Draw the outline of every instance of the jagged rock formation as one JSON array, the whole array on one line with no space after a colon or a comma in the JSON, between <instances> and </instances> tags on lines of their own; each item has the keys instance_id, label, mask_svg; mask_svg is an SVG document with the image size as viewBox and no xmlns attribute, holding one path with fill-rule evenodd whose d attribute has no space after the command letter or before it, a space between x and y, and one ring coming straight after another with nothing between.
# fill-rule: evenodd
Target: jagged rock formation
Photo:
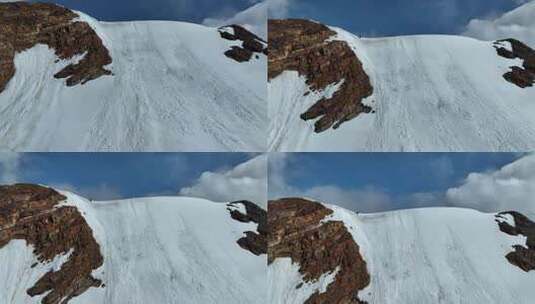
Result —
<instances>
[{"instance_id":1,"label":"jagged rock formation","mask_svg":"<svg viewBox=\"0 0 535 304\"><path fill-rule=\"evenodd\" d=\"M95 31L85 22L74 20L79 16L68 9L53 4L18 2L13 3L0 3L0 94L15 74L14 58L17 54L33 47L38 44L44 44L53 49L58 58L63 60L85 55L80 61L69 65L54 75L55 78L66 78L66 85L71 86L82 84L105 75L109 75L112 73L103 67L113 62L108 51Z\"/></svg>"},{"instance_id":2,"label":"jagged rock formation","mask_svg":"<svg viewBox=\"0 0 535 304\"><path fill-rule=\"evenodd\" d=\"M253 222L259 225L258 226L257 231L244 231L245 236L241 238L237 241L238 245L244 249L247 250L256 255L267 254L267 236L268 232L267 227L267 212L253 203L248 201L238 201L227 204L227 210L229 210L231 217L237 221L246 223ZM239 205L245 206L246 214L242 213L239 209Z\"/></svg>"},{"instance_id":3,"label":"jagged rock formation","mask_svg":"<svg viewBox=\"0 0 535 304\"><path fill-rule=\"evenodd\" d=\"M262 39L241 26L237 25L230 25L219 28L219 31L222 38L233 41L242 41L242 46L232 46L230 50L227 50L224 54L228 57L238 62L245 62L250 61L254 54L258 58L259 54L267 55L267 49L266 42Z\"/></svg>"},{"instance_id":4,"label":"jagged rock formation","mask_svg":"<svg viewBox=\"0 0 535 304\"><path fill-rule=\"evenodd\" d=\"M103 263L103 258L98 244L94 238L90 227L78 210L74 207L59 207L58 204L66 198L52 189L34 185L19 184L11 186L0 186L0 249L15 239L25 240L27 244L33 246L35 255L41 264L49 262L59 255L70 254L67 260L58 271L50 271L38 280L26 293L30 296L45 295L40 303L47 304L68 303L71 299L83 293L90 288L102 286L102 282L92 276L92 271L100 267Z\"/></svg>"},{"instance_id":5,"label":"jagged rock formation","mask_svg":"<svg viewBox=\"0 0 535 304\"><path fill-rule=\"evenodd\" d=\"M372 111L371 107L363 104L363 99L372 95L373 88L360 60L345 41L327 41L337 33L331 30L327 26L306 20L289 19L289 20L268 20L269 42L268 75L269 79L275 78L283 72L289 70L296 71L307 78L307 83L313 91L323 90L329 85L342 83L338 91L333 94L331 98L324 98L318 101L300 116L304 121L319 118L315 123L315 132L319 133L327 130L332 127L336 129L343 123L356 117L362 113L368 113Z\"/></svg>"},{"instance_id":6,"label":"jagged rock formation","mask_svg":"<svg viewBox=\"0 0 535 304\"><path fill-rule=\"evenodd\" d=\"M511 70L503 75L505 79L521 88L532 87L535 82L535 51L525 44L515 39L505 39L494 42L494 45L499 55L505 58L512 59L518 58L523 60L523 64L522 67L514 66L510 66ZM509 42L511 46L512 50L510 50L502 46L502 42Z\"/></svg>"},{"instance_id":7,"label":"jagged rock formation","mask_svg":"<svg viewBox=\"0 0 535 304\"><path fill-rule=\"evenodd\" d=\"M506 257L509 262L527 272L535 269L535 223L522 214L514 211L509 211L500 213L495 217L501 231L507 234L515 236L522 235L527 238L525 246L517 245L513 246L514 251L507 254ZM509 215L513 217L514 221L514 226L505 221L505 215Z\"/></svg>"},{"instance_id":8,"label":"jagged rock formation","mask_svg":"<svg viewBox=\"0 0 535 304\"><path fill-rule=\"evenodd\" d=\"M269 228L268 243L268 263L270 264L277 258L289 257L292 261L300 266L299 270L305 282L313 282L318 280L322 275L338 271L333 281L323 293L317 292L307 299L306 304L365 303L359 299L358 292L370 284L370 276L365 262L359 251L359 247L347 230L343 222L339 221L322 222L324 218L334 212L319 203L297 198L288 198L269 202L268 213L268 224Z\"/></svg>"}]
</instances>

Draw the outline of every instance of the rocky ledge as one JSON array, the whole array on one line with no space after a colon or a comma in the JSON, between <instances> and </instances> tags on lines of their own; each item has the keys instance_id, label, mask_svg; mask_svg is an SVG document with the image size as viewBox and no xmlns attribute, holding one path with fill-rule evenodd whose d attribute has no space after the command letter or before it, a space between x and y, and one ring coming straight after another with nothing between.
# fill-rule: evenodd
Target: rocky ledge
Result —
<instances>
[{"instance_id":1,"label":"rocky ledge","mask_svg":"<svg viewBox=\"0 0 535 304\"><path fill-rule=\"evenodd\" d=\"M230 50L227 50L224 55L238 62L249 62L254 55L257 59L262 54L267 56L267 46L264 40L239 25L230 25L219 28L219 31L221 38L232 41L242 41L241 46L232 46Z\"/></svg>"},{"instance_id":2,"label":"rocky ledge","mask_svg":"<svg viewBox=\"0 0 535 304\"><path fill-rule=\"evenodd\" d=\"M109 75L112 73L104 67L113 61L102 41L88 23L76 20L79 16L70 10L53 4L39 3L16 2L14 3L0 3L0 92L2 92L15 74L15 68L14 59L17 54L40 44L44 44L55 51L56 56L62 60L71 59L76 56L84 56L79 62L71 64L55 74L55 78L66 78L66 85L71 86L82 84L105 75Z\"/></svg>"},{"instance_id":3,"label":"rocky ledge","mask_svg":"<svg viewBox=\"0 0 535 304\"><path fill-rule=\"evenodd\" d=\"M268 242L268 263L270 264L278 258L291 258L292 262L299 265L304 282L315 282L323 275L332 273L338 269L333 282L329 284L325 292L321 293L317 291L304 303L309 304L331 304L344 303L349 304L366 303L359 299L358 292L370 284L370 276L368 272L366 263L360 253L358 245L341 221L330 221L322 222L332 211L319 203L299 198L287 198L269 202L268 213L268 225L269 229Z\"/></svg>"},{"instance_id":4,"label":"rocky ledge","mask_svg":"<svg viewBox=\"0 0 535 304\"><path fill-rule=\"evenodd\" d=\"M496 222L498 223L500 231L513 236L521 235L525 236L527 240L525 245L517 245L513 246L514 251L506 255L507 260L512 264L527 272L535 270L535 223L522 214L514 211L510 211L506 212L503 212L496 215ZM507 216L513 217L514 222L514 226L509 223L506 219Z\"/></svg>"},{"instance_id":5,"label":"rocky ledge","mask_svg":"<svg viewBox=\"0 0 535 304\"><path fill-rule=\"evenodd\" d=\"M307 79L307 83L312 91L320 91L333 84L341 84L339 89L329 98L322 98L301 115L301 119L308 120L319 118L315 123L315 132L320 133L333 127L335 129L345 122L355 118L362 113L370 113L372 108L362 103L363 99L372 95L373 88L360 60L346 41L328 40L337 34L325 25L306 20L294 19L286 20L268 20L269 35L268 76L270 80L278 76L284 71L296 71Z\"/></svg>"},{"instance_id":6,"label":"rocky ledge","mask_svg":"<svg viewBox=\"0 0 535 304\"><path fill-rule=\"evenodd\" d=\"M68 303L71 299L83 293L92 287L100 287L103 283L92 276L92 271L100 267L103 263L103 258L98 244L94 238L90 227L76 207L60 206L58 204L67 198L52 189L34 185L19 184L11 186L0 186L0 250L12 240L25 240L28 245L33 247L34 253L39 262L45 264L62 255L69 255L59 270L55 271L51 270L42 276L26 293L30 296L45 295L40 303L47 304Z\"/></svg>"},{"instance_id":7,"label":"rocky ledge","mask_svg":"<svg viewBox=\"0 0 535 304\"><path fill-rule=\"evenodd\" d=\"M253 222L258 224L257 231L246 231L244 236L237 241L237 244L244 249L247 250L256 255L267 254L267 236L268 232L267 227L267 212L250 201L238 201L227 204L227 209L230 213L231 218L240 222L246 223Z\"/></svg>"},{"instance_id":8,"label":"rocky ledge","mask_svg":"<svg viewBox=\"0 0 535 304\"><path fill-rule=\"evenodd\" d=\"M514 59L518 58L523 60L522 67L516 66L510 66L511 71L507 72L503 76L506 80L516 85L521 88L532 87L535 82L535 51L525 44L515 39L505 39L494 42L494 46L500 56L510 59ZM507 48L503 46L504 41L510 43L511 48Z\"/></svg>"}]
</instances>

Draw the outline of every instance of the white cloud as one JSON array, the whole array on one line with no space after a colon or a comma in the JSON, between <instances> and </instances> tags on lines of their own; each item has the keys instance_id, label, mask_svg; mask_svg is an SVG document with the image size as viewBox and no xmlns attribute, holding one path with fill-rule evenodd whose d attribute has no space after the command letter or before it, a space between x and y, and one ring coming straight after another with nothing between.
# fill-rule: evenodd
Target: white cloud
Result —
<instances>
[{"instance_id":1,"label":"white cloud","mask_svg":"<svg viewBox=\"0 0 535 304\"><path fill-rule=\"evenodd\" d=\"M204 172L192 186L183 188L179 191L180 195L205 198L217 202L226 202L240 200L249 200L265 207L267 203L267 155L259 155L231 169L221 170L217 172Z\"/></svg>"},{"instance_id":2,"label":"white cloud","mask_svg":"<svg viewBox=\"0 0 535 304\"><path fill-rule=\"evenodd\" d=\"M531 154L523 157L512 163L494 172L474 173L469 174L461 186L449 189L446 193L446 197L449 203L455 206L472 208L487 212L496 212L512 210L528 213L535 213L535 154Z\"/></svg>"},{"instance_id":3,"label":"white cloud","mask_svg":"<svg viewBox=\"0 0 535 304\"><path fill-rule=\"evenodd\" d=\"M291 161L292 155L285 153L272 153L269 159L269 198L274 199L286 197L304 197L330 204L334 204L352 210L360 212L377 212L392 209L392 201L388 193L380 189L370 186L352 189L345 189L335 185L324 185L316 186L304 189L300 189L291 185L287 182L285 174L287 174L286 168L287 164Z\"/></svg>"},{"instance_id":4,"label":"white cloud","mask_svg":"<svg viewBox=\"0 0 535 304\"><path fill-rule=\"evenodd\" d=\"M367 212L380 212L401 208L429 207L433 206L470 208L491 213L514 210L535 216L535 154L526 155L496 171L490 172L471 173L463 180L461 185L444 191L430 192L418 192L401 196L394 199L387 190L371 186L348 188L344 188L334 185L321 185L303 189L290 185L287 180L288 164L293 161L291 154L271 154L269 161L269 199L275 199L285 197L306 197L327 203L334 204L356 211ZM452 175L454 170L450 159L446 157L440 157L429 163L432 178L440 179ZM297 177L301 173L297 172Z\"/></svg>"},{"instance_id":5,"label":"white cloud","mask_svg":"<svg viewBox=\"0 0 535 304\"><path fill-rule=\"evenodd\" d=\"M329 185L324 186L319 186L310 188L303 191L296 191L295 196L307 197L327 203L334 203L339 206L352 210L360 212L379 212L392 208L392 201L389 195L385 192L379 189L369 186L357 189L343 189L337 186Z\"/></svg>"},{"instance_id":6,"label":"white cloud","mask_svg":"<svg viewBox=\"0 0 535 304\"><path fill-rule=\"evenodd\" d=\"M19 167L21 158L21 154L17 153L9 152L2 152L0 155L0 184L12 184L17 182L19 177Z\"/></svg>"},{"instance_id":7,"label":"white cloud","mask_svg":"<svg viewBox=\"0 0 535 304\"><path fill-rule=\"evenodd\" d=\"M233 24L239 24L245 27L254 33L265 39L267 38L267 21L268 15L272 18L284 18L287 14L289 4L291 0L265 0L255 4L243 11L237 13L233 16L229 18L207 18L203 20L203 24L216 27Z\"/></svg>"},{"instance_id":8,"label":"white cloud","mask_svg":"<svg viewBox=\"0 0 535 304\"><path fill-rule=\"evenodd\" d=\"M514 38L524 42L532 47L535 47L535 1L531 1L497 18L489 18L488 20L474 19L469 22L463 34L475 38L488 41L509 38Z\"/></svg>"}]
</instances>

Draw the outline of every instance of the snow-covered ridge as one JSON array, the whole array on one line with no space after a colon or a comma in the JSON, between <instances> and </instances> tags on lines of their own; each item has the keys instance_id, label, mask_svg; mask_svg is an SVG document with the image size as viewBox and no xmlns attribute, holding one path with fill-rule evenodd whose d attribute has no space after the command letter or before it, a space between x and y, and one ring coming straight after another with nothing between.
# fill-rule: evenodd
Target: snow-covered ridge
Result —
<instances>
[{"instance_id":1,"label":"snow-covered ridge","mask_svg":"<svg viewBox=\"0 0 535 304\"><path fill-rule=\"evenodd\" d=\"M370 274L371 282L366 288L358 292L359 298L370 303L531 303L535 293L532 287L535 282L535 271L525 271L508 261L507 255L512 251L514 246L525 246L527 238L523 235L510 235L501 231L498 223L504 221L515 227L515 222L512 217L504 214L497 218L495 214L483 213L471 209L453 208L430 208L403 210L371 214L357 213L332 205L322 204L333 212L321 222L343 222L357 244ZM275 303L301 304L320 287L294 288L304 280L298 271L299 265L292 264L290 260L278 259L269 266L270 298L275 299Z\"/></svg>"},{"instance_id":2,"label":"snow-covered ridge","mask_svg":"<svg viewBox=\"0 0 535 304\"><path fill-rule=\"evenodd\" d=\"M253 222L242 222L232 219L226 204L188 197L152 197L100 202L88 200L71 192L59 191L67 198L55 208L76 207L91 228L94 238L98 242L103 259L103 265L91 274L103 283L102 287L90 289L71 299L68 303L176 303L177 299L191 303L264 303L266 296L266 255L256 255L240 247L237 242L248 231L257 231L258 225ZM21 241L12 241L0 250L0 261L10 261L9 263L0 262L0 303L41 303L41 297L31 297L25 292L41 276L50 269L58 269L69 256L59 256L50 263L37 263L31 249ZM240 210L239 204L234 205Z\"/></svg>"},{"instance_id":3,"label":"snow-covered ridge","mask_svg":"<svg viewBox=\"0 0 535 304\"><path fill-rule=\"evenodd\" d=\"M306 94L310 90L304 78L293 72L285 72L268 83L269 99L268 110L270 119L277 123L271 123L269 129L269 149L273 151L500 151L533 150L535 146L535 87L521 89L503 78L510 66L522 66L522 61L518 59L509 59L499 56L492 42L482 41L467 37L442 35L424 35L378 38L360 38L339 28L330 28L338 33L330 40L339 40L347 42L362 63L375 91L365 102L374 106L375 114L361 115L345 123L338 129L318 134L314 133L314 121L305 122L299 117L308 107L326 96L320 94Z\"/></svg>"},{"instance_id":4,"label":"snow-covered ridge","mask_svg":"<svg viewBox=\"0 0 535 304\"><path fill-rule=\"evenodd\" d=\"M0 96L0 149L23 151L252 151L265 151L267 126L266 107L266 56L260 53L247 62L239 63L223 55L236 43L222 38L218 29L190 23L165 21L100 22L77 11L78 20L88 23L101 39L114 61L106 68L113 72L113 76L100 77L81 85L66 87L63 80L53 78L55 73L70 62L58 61L54 51L43 45L38 45L15 56L16 73Z\"/></svg>"}]
</instances>

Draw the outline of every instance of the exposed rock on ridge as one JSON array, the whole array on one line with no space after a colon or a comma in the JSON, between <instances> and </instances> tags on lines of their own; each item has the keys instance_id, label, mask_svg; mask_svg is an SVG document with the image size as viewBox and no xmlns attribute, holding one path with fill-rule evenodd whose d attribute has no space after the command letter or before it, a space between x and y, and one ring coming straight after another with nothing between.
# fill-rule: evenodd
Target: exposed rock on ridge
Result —
<instances>
[{"instance_id":1,"label":"exposed rock on ridge","mask_svg":"<svg viewBox=\"0 0 535 304\"><path fill-rule=\"evenodd\" d=\"M242 41L242 46L232 46L230 50L227 50L224 54L228 57L238 62L245 62L250 61L254 54L258 58L259 54L267 55L267 49L266 42L262 39L241 26L237 25L230 25L219 28L219 31L222 38L233 41Z\"/></svg>"},{"instance_id":2,"label":"exposed rock on ridge","mask_svg":"<svg viewBox=\"0 0 535 304\"><path fill-rule=\"evenodd\" d=\"M523 60L523 64L522 67L514 66L510 66L511 70L503 75L506 80L520 87L521 88L532 87L535 82L535 51L525 44L515 39L505 39L494 42L494 46L497 51L498 55L510 59L518 58ZM511 45L512 51L500 45L504 42L509 42Z\"/></svg>"},{"instance_id":3,"label":"exposed rock on ridge","mask_svg":"<svg viewBox=\"0 0 535 304\"><path fill-rule=\"evenodd\" d=\"M0 250L12 240L25 240L27 244L33 246L35 255L41 264L50 262L57 256L70 253L68 258L58 271L50 271L38 280L27 292L28 296L45 295L40 303L47 304L68 303L72 298L82 294L90 288L102 286L102 282L91 275L92 271L100 267L103 263L103 258L98 244L94 238L90 227L83 217L75 207L58 207L58 204L67 198L52 189L34 185L19 184L11 186L0 186Z\"/></svg>"},{"instance_id":4,"label":"exposed rock on ridge","mask_svg":"<svg viewBox=\"0 0 535 304\"><path fill-rule=\"evenodd\" d=\"M507 212L503 212L496 215L496 220L501 231L507 234L515 236L522 235L527 237L526 246L518 245L513 246L514 251L506 255L507 260L512 264L527 272L535 269L535 223L525 216L524 215L514 211ZM505 215L509 215L513 217L516 226L511 225L505 221Z\"/></svg>"},{"instance_id":5,"label":"exposed rock on ridge","mask_svg":"<svg viewBox=\"0 0 535 304\"><path fill-rule=\"evenodd\" d=\"M268 243L268 264L279 258L288 257L300 266L299 270L305 282L313 282L318 280L322 275L332 273L338 269L333 282L329 284L325 292L316 291L305 303L310 304L366 303L358 298L358 292L370 284L370 276L365 262L359 251L359 247L341 221L329 221L322 224L322 220L334 212L319 203L297 198L288 198L269 202L268 211L268 224L269 228Z\"/></svg>"},{"instance_id":6,"label":"exposed rock on ridge","mask_svg":"<svg viewBox=\"0 0 535 304\"><path fill-rule=\"evenodd\" d=\"M229 211L232 218L238 221L246 223L253 222L258 224L257 231L246 231L244 236L237 241L238 245L244 249L247 250L256 255L267 254L267 236L268 232L267 227L267 212L253 203L248 201L238 201L227 204L227 208ZM246 213L245 214L240 211L239 205L242 205L245 209Z\"/></svg>"},{"instance_id":7,"label":"exposed rock on ridge","mask_svg":"<svg viewBox=\"0 0 535 304\"><path fill-rule=\"evenodd\" d=\"M368 76L365 72L359 59L345 41L329 41L336 33L324 25L307 20L290 19L286 20L268 20L269 37L268 42L269 46L268 75L269 79L273 79L285 71L296 71L307 78L307 83L312 91L319 91L324 89L329 85L342 83L340 87L330 98L324 98L318 101L300 116L304 121L319 118L315 123L315 132L319 133L327 130L332 127L336 129L343 123L352 119L363 113L370 113L372 108L362 103L363 99L372 95L373 89Z\"/></svg>"},{"instance_id":8,"label":"exposed rock on ridge","mask_svg":"<svg viewBox=\"0 0 535 304\"><path fill-rule=\"evenodd\" d=\"M66 78L66 85L71 86L82 84L105 75L109 75L112 73L103 67L113 62L101 39L87 23L74 20L80 16L69 10L53 4L18 2L14 3L0 3L0 93L3 91L16 72L14 61L15 55L39 44L44 44L54 50L57 57L62 60L69 59L79 55L85 55L78 63L69 65L54 75L55 78Z\"/></svg>"}]
</instances>

